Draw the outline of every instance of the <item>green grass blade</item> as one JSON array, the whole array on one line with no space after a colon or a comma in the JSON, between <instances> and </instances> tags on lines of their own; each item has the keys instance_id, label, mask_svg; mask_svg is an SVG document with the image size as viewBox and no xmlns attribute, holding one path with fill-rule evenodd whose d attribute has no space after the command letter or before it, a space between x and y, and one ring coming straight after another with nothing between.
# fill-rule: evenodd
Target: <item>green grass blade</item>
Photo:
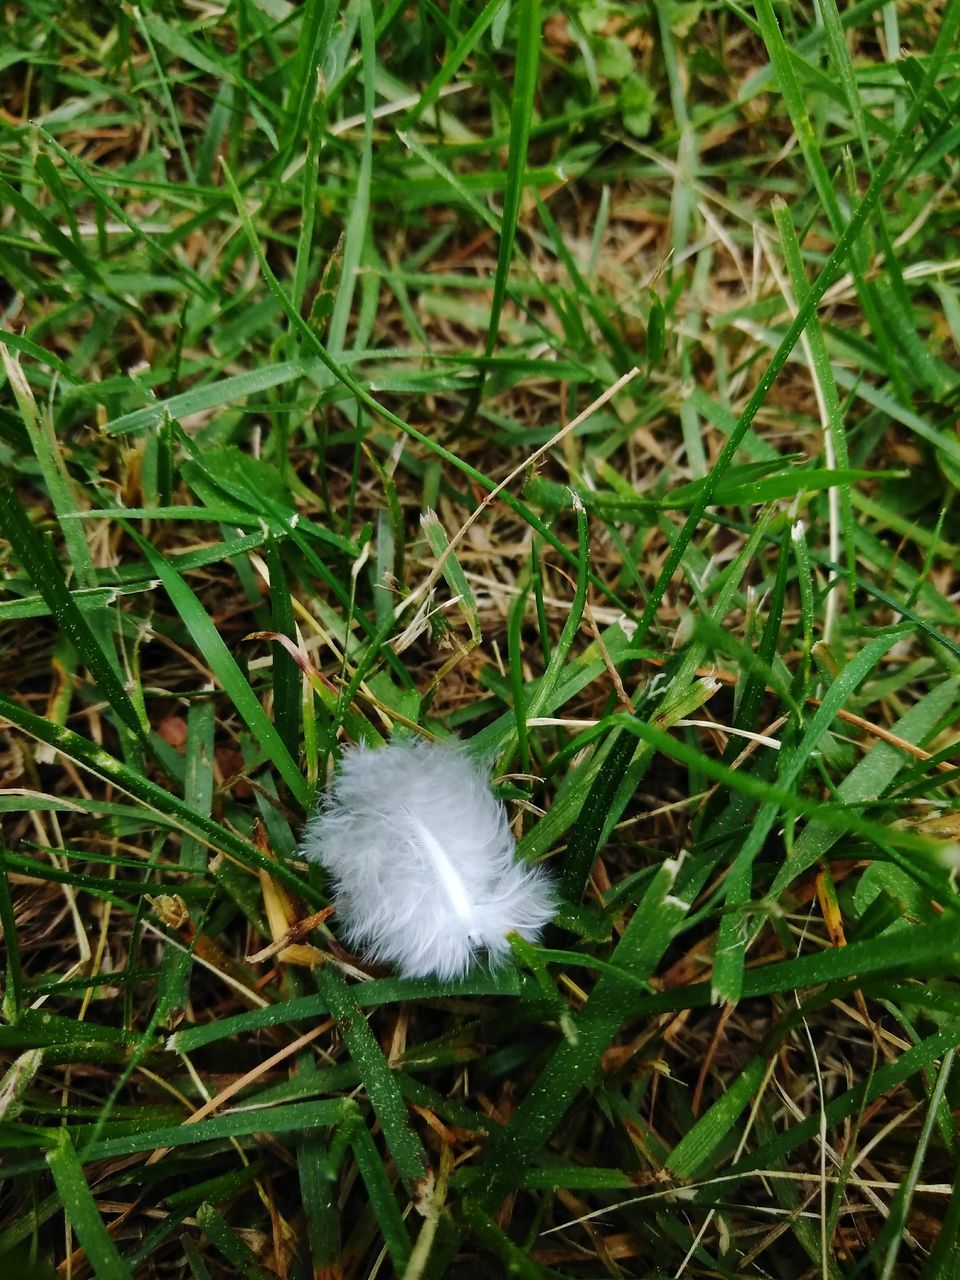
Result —
<instances>
[{"instance_id":1,"label":"green grass blade","mask_svg":"<svg viewBox=\"0 0 960 1280\"><path fill-rule=\"evenodd\" d=\"M473 591L455 552L450 549L449 540L436 512L429 510L421 516L421 526L431 550L442 564L442 570L445 581L458 600L460 609L469 627L471 638L477 644L481 639L479 615Z\"/></svg>"},{"instance_id":2,"label":"green grass blade","mask_svg":"<svg viewBox=\"0 0 960 1280\"><path fill-rule=\"evenodd\" d=\"M22 982L22 970L17 925L14 912L14 900L11 891L6 847L0 842L0 922L5 954L5 972L2 1001L2 1009L5 1020L11 1023L17 1023L23 1005Z\"/></svg>"},{"instance_id":3,"label":"green grass blade","mask_svg":"<svg viewBox=\"0 0 960 1280\"><path fill-rule=\"evenodd\" d=\"M133 1275L119 1252L103 1221L75 1150L66 1130L62 1130L55 1148L48 1153L47 1161L68 1219L96 1275L124 1280Z\"/></svg>"},{"instance_id":4,"label":"green grass blade","mask_svg":"<svg viewBox=\"0 0 960 1280\"><path fill-rule=\"evenodd\" d=\"M485 356L493 355L499 337L502 311L506 294L524 186L542 37L542 20L540 0L519 0L517 46L511 108L510 139L500 227L500 237L489 319L484 347ZM482 395L485 376L482 372L464 415L464 422L473 417Z\"/></svg>"},{"instance_id":5,"label":"green grass blade","mask_svg":"<svg viewBox=\"0 0 960 1280\"><path fill-rule=\"evenodd\" d=\"M361 1116L356 1115L351 1130L351 1145L361 1177L367 1189L385 1245L398 1274L402 1274L402 1269L408 1262L411 1250L410 1238L394 1192L388 1179L381 1156L366 1125Z\"/></svg>"},{"instance_id":6,"label":"green grass blade","mask_svg":"<svg viewBox=\"0 0 960 1280\"><path fill-rule=\"evenodd\" d=\"M273 711L277 731L292 759L297 759L300 740L300 724L302 689L302 674L293 658L280 643L271 645L272 661ZM266 545L265 558L269 572L273 630L288 637L295 645L296 637L291 592L279 545L275 541Z\"/></svg>"},{"instance_id":7,"label":"green grass blade","mask_svg":"<svg viewBox=\"0 0 960 1280\"><path fill-rule=\"evenodd\" d=\"M360 18L364 129L355 193L350 205L350 214L344 233L341 272L330 321L327 348L335 357L343 350L370 213L370 188L372 168L372 139L374 100L375 39L372 7L363 4L359 10Z\"/></svg>"},{"instance_id":8,"label":"green grass blade","mask_svg":"<svg viewBox=\"0 0 960 1280\"><path fill-rule=\"evenodd\" d=\"M871 1252L875 1257L884 1256L878 1272L879 1280L892 1280L896 1273L897 1260L900 1255L911 1206L921 1174L923 1164L929 1153L930 1143L938 1111L945 1100L945 1093L953 1065L956 1050L952 1047L943 1057L927 1106L927 1113L908 1168L893 1200L888 1218Z\"/></svg>"},{"instance_id":9,"label":"green grass blade","mask_svg":"<svg viewBox=\"0 0 960 1280\"><path fill-rule=\"evenodd\" d=\"M835 190L835 184L822 158L816 132L808 112L806 98L796 73L795 57L791 57L770 0L757 0L756 6L761 34L767 47L812 183L835 236L840 236L846 223ZM884 357L885 363L902 394L906 386L900 367L899 356L888 333L883 313L879 306L873 281L865 279L861 263L863 251L858 241L852 240L849 247L848 264L857 285L859 297L876 342Z\"/></svg>"},{"instance_id":10,"label":"green grass blade","mask_svg":"<svg viewBox=\"0 0 960 1280\"><path fill-rule=\"evenodd\" d=\"M487 1184L481 1204L492 1207L553 1132L581 1088L588 1082L600 1057L621 1024L624 1000L623 980L604 971L576 1021L576 1036L573 1041L565 1040L553 1051L548 1063L508 1124L492 1136L486 1162ZM687 904L671 896L678 865L672 862L664 863L633 915L612 956L612 963L636 979L648 978L687 912Z\"/></svg>"},{"instance_id":11,"label":"green grass blade","mask_svg":"<svg viewBox=\"0 0 960 1280\"><path fill-rule=\"evenodd\" d=\"M258 743L270 759L298 802L306 808L308 795L304 778L272 722L267 717L258 699L201 603L174 566L147 542L131 531L147 560L162 583L200 652Z\"/></svg>"},{"instance_id":12,"label":"green grass blade","mask_svg":"<svg viewBox=\"0 0 960 1280\"><path fill-rule=\"evenodd\" d=\"M370 1030L358 1004L341 975L330 966L323 966L316 974L319 991L337 1022L339 1029L362 1078L367 1094L375 1111L400 1177L409 1193L413 1194L429 1171L429 1158L411 1125L403 1098L386 1058Z\"/></svg>"},{"instance_id":13,"label":"green grass blade","mask_svg":"<svg viewBox=\"0 0 960 1280\"><path fill-rule=\"evenodd\" d=\"M819 320L815 313L806 332L812 364L811 374L816 380L819 393L818 398L827 419L826 427L833 453L833 468L839 472L848 468L848 450L842 409L836 383ZM784 202L775 202L773 211L790 277L792 291L797 303L802 304L807 293L807 280L793 221ZM849 482L842 484L836 513L831 508L831 522L836 522L842 528L831 527L831 559L840 560L837 542L842 531L847 573L847 590L852 600L856 587L856 561L853 534L853 520ZM825 627L828 635L833 628Z\"/></svg>"},{"instance_id":14,"label":"green grass blade","mask_svg":"<svg viewBox=\"0 0 960 1280\"><path fill-rule=\"evenodd\" d=\"M501 311L505 297L522 198L542 37L542 18L539 0L518 0L517 57L514 70L510 137L497 263L485 349L488 356L494 352L499 332Z\"/></svg>"},{"instance_id":15,"label":"green grass blade","mask_svg":"<svg viewBox=\"0 0 960 1280\"><path fill-rule=\"evenodd\" d=\"M274 1280L276 1273L260 1265L253 1251L227 1224L213 1205L206 1203L200 1206L196 1214L197 1224L230 1265L231 1273L246 1280Z\"/></svg>"},{"instance_id":16,"label":"green grass blade","mask_svg":"<svg viewBox=\"0 0 960 1280\"><path fill-rule=\"evenodd\" d=\"M39 535L20 502L12 477L8 477L0 486L0 527L25 571L122 723L140 736L145 728L115 666L98 641L85 614L78 606L47 544Z\"/></svg>"}]
</instances>

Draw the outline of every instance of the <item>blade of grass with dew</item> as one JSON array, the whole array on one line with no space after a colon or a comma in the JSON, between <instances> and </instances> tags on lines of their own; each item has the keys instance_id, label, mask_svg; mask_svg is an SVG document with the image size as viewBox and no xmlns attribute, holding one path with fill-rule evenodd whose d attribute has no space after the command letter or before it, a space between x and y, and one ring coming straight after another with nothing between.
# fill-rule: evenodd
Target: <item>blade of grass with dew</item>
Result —
<instances>
[{"instance_id":1,"label":"blade of grass with dew","mask_svg":"<svg viewBox=\"0 0 960 1280\"><path fill-rule=\"evenodd\" d=\"M459 981L443 982L436 979L409 979L397 978L373 979L351 990L352 997L361 1009L371 1009L384 1005L422 1000L426 1001L475 996L492 996L532 998L532 988L511 969L495 974L478 973ZM301 997L213 1022L179 1029L169 1037L167 1044L171 1050L188 1053L227 1037L255 1032L277 1025L294 1025L300 1021L319 1018L332 1012L324 996L318 994Z\"/></svg>"},{"instance_id":2,"label":"blade of grass with dew","mask_svg":"<svg viewBox=\"0 0 960 1280\"><path fill-rule=\"evenodd\" d=\"M919 926L897 936L904 946L893 951L888 935L852 942L845 946L807 954L794 959L775 961L749 969L744 978L742 999L748 999L833 984L831 994L847 994L873 975L908 975L927 972L950 973L958 948L955 915L960 908L960 903L952 901L950 918ZM618 977L623 989L623 1019L707 1007L711 1001L711 987L708 981L692 983L674 991L643 995L645 984L619 969Z\"/></svg>"},{"instance_id":3,"label":"blade of grass with dew","mask_svg":"<svg viewBox=\"0 0 960 1280\"><path fill-rule=\"evenodd\" d=\"M318 75L322 75L337 9L336 0L306 0L302 12L297 49L293 59L288 96L285 106L287 121L283 139L283 152L288 153L297 145L315 99Z\"/></svg>"},{"instance_id":4,"label":"blade of grass with dew","mask_svg":"<svg viewBox=\"0 0 960 1280\"><path fill-rule=\"evenodd\" d=\"M577 524L577 574L574 594L569 612L543 675L529 699L526 710L527 718L531 719L541 714L553 695L556 685L565 666L575 637L581 625L586 602L589 572L589 527L586 510L575 504Z\"/></svg>"},{"instance_id":5,"label":"blade of grass with dew","mask_svg":"<svg viewBox=\"0 0 960 1280\"><path fill-rule=\"evenodd\" d=\"M315 973L318 989L335 1020L363 1081L364 1087L376 1114L399 1175L409 1193L413 1194L420 1183L428 1174L430 1166L428 1155L410 1123L405 1104L387 1060L373 1035L353 994L341 975L329 966L323 966Z\"/></svg>"},{"instance_id":6,"label":"blade of grass with dew","mask_svg":"<svg viewBox=\"0 0 960 1280\"><path fill-rule=\"evenodd\" d=\"M299 1189L306 1223L306 1240L314 1270L322 1275L324 1269L332 1273L340 1251L339 1225L334 1182L323 1165L328 1147L323 1135L316 1133L304 1133L298 1137L296 1154ZM378 1223L383 1223L385 1214L380 1210L377 1215ZM388 1234L381 1225L385 1240Z\"/></svg>"},{"instance_id":7,"label":"blade of grass with dew","mask_svg":"<svg viewBox=\"0 0 960 1280\"><path fill-rule=\"evenodd\" d=\"M370 1196L370 1201L387 1250L397 1271L407 1263L411 1247L408 1231L398 1206L396 1196L388 1179L382 1158L362 1117L357 1110L354 1117L350 1135L350 1144L361 1176Z\"/></svg>"},{"instance_id":8,"label":"blade of grass with dew","mask_svg":"<svg viewBox=\"0 0 960 1280\"><path fill-rule=\"evenodd\" d=\"M120 1280L133 1275L120 1253L101 1216L67 1131L62 1129L56 1148L48 1154L47 1161L70 1224L76 1233L88 1261L92 1266L96 1275L115 1277Z\"/></svg>"},{"instance_id":9,"label":"blade of grass with dew","mask_svg":"<svg viewBox=\"0 0 960 1280\"><path fill-rule=\"evenodd\" d=\"M478 1203L466 1198L462 1201L461 1208L472 1235L491 1256L497 1259L505 1274L518 1280L542 1280L546 1277L558 1276L563 1274L544 1267L530 1256L512 1240Z\"/></svg>"},{"instance_id":10,"label":"blade of grass with dew","mask_svg":"<svg viewBox=\"0 0 960 1280\"><path fill-rule=\"evenodd\" d=\"M62 232L32 203L6 181L0 177L0 196L14 211L18 213L34 228L42 243L55 252L78 271L90 285L105 288L101 274L94 261L69 237Z\"/></svg>"},{"instance_id":11,"label":"blade of grass with dew","mask_svg":"<svg viewBox=\"0 0 960 1280\"><path fill-rule=\"evenodd\" d=\"M4 941L5 967L2 1001L2 1010L5 1020L12 1024L17 1024L23 1005L22 980L23 976L13 898L10 886L10 877L6 847L0 838L0 929Z\"/></svg>"},{"instance_id":12,"label":"blade of grass with dew","mask_svg":"<svg viewBox=\"0 0 960 1280\"><path fill-rule=\"evenodd\" d=\"M593 781L573 825L563 863L560 884L565 899L574 905L581 900L600 849L604 828L617 791L622 781L623 755L614 749L615 740L610 740L605 751L601 751Z\"/></svg>"},{"instance_id":13,"label":"blade of grass with dew","mask_svg":"<svg viewBox=\"0 0 960 1280\"><path fill-rule=\"evenodd\" d=\"M151 30L178 56L189 62L198 63L192 43L161 19L153 18L147 22L139 8L135 5L132 9L133 19L142 36L155 70L155 77L160 96L166 109L167 124L172 134L182 166L189 182L195 182L195 174L190 155L185 145L168 75L157 53L151 34ZM202 58L198 61L202 69L220 71L209 59Z\"/></svg>"},{"instance_id":14,"label":"blade of grass with dew","mask_svg":"<svg viewBox=\"0 0 960 1280\"><path fill-rule=\"evenodd\" d=\"M819 401L825 418L826 442L832 442L833 459L831 468L839 474L848 468L848 451L842 409L836 383L818 318L815 314L805 333L812 359L811 375L816 379ZM773 212L790 278L792 291L797 303L802 304L806 293L807 282L799 245L792 218L785 203L774 202ZM843 481L840 488L838 512L830 518L838 520L842 528L847 574L847 589L852 600L856 585L856 557L853 539L853 519L850 495L849 481ZM838 548L831 544L830 559L839 560Z\"/></svg>"},{"instance_id":15,"label":"blade of grass with dew","mask_svg":"<svg viewBox=\"0 0 960 1280\"><path fill-rule=\"evenodd\" d=\"M485 1186L479 1204L494 1208L515 1178L552 1134L580 1089L586 1085L600 1058L621 1023L624 991L621 978L602 973L576 1020L576 1039L560 1043L507 1125L492 1136L485 1161ZM688 905L670 896L678 867L672 862L663 865L634 913L612 955L611 963L638 979L648 979L685 914Z\"/></svg>"},{"instance_id":16,"label":"blade of grass with dew","mask_svg":"<svg viewBox=\"0 0 960 1280\"><path fill-rule=\"evenodd\" d=\"M230 1266L232 1274L245 1280L274 1280L276 1273L260 1265L256 1254L228 1225L214 1205L207 1202L200 1205L196 1212L196 1221L206 1237Z\"/></svg>"},{"instance_id":17,"label":"blade of grass with dew","mask_svg":"<svg viewBox=\"0 0 960 1280\"><path fill-rule=\"evenodd\" d=\"M72 389L75 385L75 376L69 365L60 360L56 355L22 335L10 333L0 330L0 343L6 352L14 351L29 356L45 368L55 371L63 379L66 389Z\"/></svg>"},{"instance_id":18,"label":"blade of grass with dew","mask_svg":"<svg viewBox=\"0 0 960 1280\"><path fill-rule=\"evenodd\" d=\"M172 419L179 419L208 410L222 408L275 387L284 385L304 375L309 367L302 360L287 360L196 386L187 391L156 401L141 409L135 410L107 423L103 429L112 434L128 434L141 431L160 422L165 415Z\"/></svg>"},{"instance_id":19,"label":"blade of grass with dew","mask_svg":"<svg viewBox=\"0 0 960 1280\"><path fill-rule=\"evenodd\" d=\"M521 771L526 774L530 774L531 768L524 684L523 649L522 632L530 588L524 585L510 605L507 622L507 655L512 697L515 735Z\"/></svg>"},{"instance_id":20,"label":"blade of grass with dew","mask_svg":"<svg viewBox=\"0 0 960 1280\"><path fill-rule=\"evenodd\" d=\"M41 414L29 384L19 363L3 347L1 353L5 370L49 494L64 540L68 560L80 589L91 590L97 586L95 571L83 527L77 518L80 514L68 471L50 423ZM108 660L112 660L119 676L119 667L109 645L109 632L101 624L105 619L95 614L91 624Z\"/></svg>"},{"instance_id":21,"label":"blade of grass with dew","mask_svg":"<svg viewBox=\"0 0 960 1280\"><path fill-rule=\"evenodd\" d=\"M83 1164L89 1164L169 1148L193 1145L200 1142L217 1142L232 1138L252 1138L261 1133L284 1134L337 1124L349 1103L337 1098L274 1106L250 1107L208 1117L193 1124L179 1124L143 1129L92 1142L82 1153ZM50 1145L56 1147L59 1139L51 1132ZM75 1151L73 1159L80 1159Z\"/></svg>"}]
</instances>

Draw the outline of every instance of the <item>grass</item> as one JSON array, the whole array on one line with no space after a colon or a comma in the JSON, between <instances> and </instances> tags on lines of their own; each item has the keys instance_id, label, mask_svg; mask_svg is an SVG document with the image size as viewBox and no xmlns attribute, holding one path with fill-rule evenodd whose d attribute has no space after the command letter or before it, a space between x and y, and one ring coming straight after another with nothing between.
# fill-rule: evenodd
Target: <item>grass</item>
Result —
<instances>
[{"instance_id":1,"label":"grass","mask_svg":"<svg viewBox=\"0 0 960 1280\"><path fill-rule=\"evenodd\" d=\"M0 1256L17 1277L611 1277L952 1278L960 1255L958 820L960 267L950 247L957 200L960 0L939 5L668 3L285 4L97 8L32 1L10 11L0 69L1 555L0 639L2 1023ZM563 892L561 911L539 946L517 941L511 966L449 985L373 970L340 948L321 873L298 859L298 835L343 746L416 730L461 735L490 757L524 857L546 861Z\"/></svg>"}]
</instances>

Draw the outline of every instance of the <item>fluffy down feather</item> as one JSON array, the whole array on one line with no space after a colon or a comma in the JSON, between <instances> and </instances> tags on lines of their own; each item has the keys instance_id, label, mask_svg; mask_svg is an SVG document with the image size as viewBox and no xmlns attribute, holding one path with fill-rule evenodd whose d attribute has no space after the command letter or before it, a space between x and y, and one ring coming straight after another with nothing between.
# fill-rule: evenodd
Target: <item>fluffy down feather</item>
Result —
<instances>
[{"instance_id":1,"label":"fluffy down feather","mask_svg":"<svg viewBox=\"0 0 960 1280\"><path fill-rule=\"evenodd\" d=\"M403 975L451 978L465 974L485 951L494 966L510 951L505 937L512 930L533 941L555 912L556 900L551 881L541 870L515 861L515 846L503 805L492 795L487 778L461 746L402 739L378 750L360 746L346 751L331 791L304 833L303 856L321 863L332 878L338 914L345 925L345 942L364 949L372 959L396 966Z\"/></svg>"}]
</instances>

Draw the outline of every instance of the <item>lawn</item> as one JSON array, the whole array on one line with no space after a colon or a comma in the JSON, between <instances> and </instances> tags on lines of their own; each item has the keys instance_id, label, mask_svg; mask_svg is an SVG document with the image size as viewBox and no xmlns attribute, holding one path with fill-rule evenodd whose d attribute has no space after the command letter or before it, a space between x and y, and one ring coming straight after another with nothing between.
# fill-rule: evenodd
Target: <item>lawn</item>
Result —
<instances>
[{"instance_id":1,"label":"lawn","mask_svg":"<svg viewBox=\"0 0 960 1280\"><path fill-rule=\"evenodd\" d=\"M499 1277L944 1280L960 1275L960 890L960 435L960 0L782 3L483 0L116 5L8 3L0 59L0 750L2 989L0 1028L0 1256L8 1279L495 1280ZM410 738L460 739L504 803L521 860L551 878L559 907L538 940L511 934L506 958L457 978L410 977L351 948L322 867L301 857L303 829L348 751Z\"/></svg>"}]
</instances>

